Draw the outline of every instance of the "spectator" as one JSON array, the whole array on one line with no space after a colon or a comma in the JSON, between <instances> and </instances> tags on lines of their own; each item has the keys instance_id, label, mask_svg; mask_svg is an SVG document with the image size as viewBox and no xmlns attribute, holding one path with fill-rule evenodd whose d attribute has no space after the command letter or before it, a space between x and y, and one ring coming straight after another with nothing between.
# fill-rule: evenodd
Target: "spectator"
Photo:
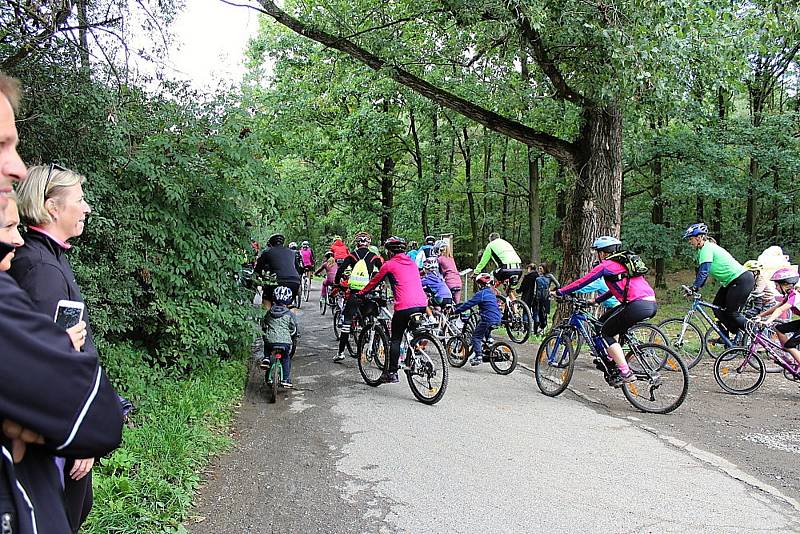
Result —
<instances>
[{"instance_id":1,"label":"spectator","mask_svg":"<svg viewBox=\"0 0 800 534\"><path fill-rule=\"evenodd\" d=\"M82 185L86 181L83 176L54 164L28 168L28 178L17 187L19 209L22 221L26 224L25 246L19 248L9 273L28 294L37 310L49 317L54 317L59 300L84 302L66 253L71 247L69 240L82 234L90 208L85 200ZM61 470L68 516L76 534L91 510L93 498L91 469L95 458L70 459L56 458ZM83 315L86 326L84 350L90 353L96 352L86 307Z\"/></svg>"},{"instance_id":2,"label":"spectator","mask_svg":"<svg viewBox=\"0 0 800 534\"><path fill-rule=\"evenodd\" d=\"M535 329L534 334L543 333L547 326L547 321L550 311L550 292L551 284L556 290L560 286L559 282L549 269L546 263L541 263L538 268L538 276L535 282L536 286L534 300L536 311L531 312L537 319L537 329Z\"/></svg>"},{"instance_id":3,"label":"spectator","mask_svg":"<svg viewBox=\"0 0 800 534\"><path fill-rule=\"evenodd\" d=\"M99 365L96 353L76 351L70 338L52 319L36 311L28 296L6 272L0 272L0 371L5 380L0 392L0 417L3 431L0 441L2 451L0 485L0 514L9 514L10 528L15 533L66 534L72 532L67 516L57 469L51 457L56 453L73 459L104 455L117 447L121 439L122 415L118 398ZM5 219L10 202L11 184L26 179L26 170L16 150L17 138L14 115L20 97L19 84L0 72L0 212ZM6 235L0 235L0 241L7 241L0 255L3 259L15 249Z\"/></svg>"},{"instance_id":4,"label":"spectator","mask_svg":"<svg viewBox=\"0 0 800 534\"><path fill-rule=\"evenodd\" d=\"M520 288L521 296L522 299L531 311L532 316L531 321L533 332L537 332L538 318L536 314L535 301L534 297L536 288L535 281L538 276L536 265L532 263L527 265L526 269L526 273L522 280Z\"/></svg>"}]
</instances>

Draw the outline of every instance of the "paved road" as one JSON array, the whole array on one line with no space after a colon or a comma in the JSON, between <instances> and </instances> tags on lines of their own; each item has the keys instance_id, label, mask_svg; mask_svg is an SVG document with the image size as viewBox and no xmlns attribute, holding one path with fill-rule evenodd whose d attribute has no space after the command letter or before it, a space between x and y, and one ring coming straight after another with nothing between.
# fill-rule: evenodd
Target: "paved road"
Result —
<instances>
[{"instance_id":1,"label":"paved road","mask_svg":"<svg viewBox=\"0 0 800 534\"><path fill-rule=\"evenodd\" d=\"M800 532L800 509L793 501L700 448L688 447L658 431L642 429L642 421L631 408L621 413L639 420L619 417L570 393L554 400L539 394L530 374L522 369L504 378L493 373L488 365L452 370L446 398L431 408L415 401L406 383L370 388L362 383L353 359L337 365L331 362L335 344L328 316L300 310L305 332L295 360L294 382L299 388L282 396L276 405L266 404L260 373L252 372L237 422L237 448L219 460L199 498L194 517L186 526L194 533L338 532L454 532ZM679 421L691 414L683 410L662 420Z\"/></svg>"}]
</instances>

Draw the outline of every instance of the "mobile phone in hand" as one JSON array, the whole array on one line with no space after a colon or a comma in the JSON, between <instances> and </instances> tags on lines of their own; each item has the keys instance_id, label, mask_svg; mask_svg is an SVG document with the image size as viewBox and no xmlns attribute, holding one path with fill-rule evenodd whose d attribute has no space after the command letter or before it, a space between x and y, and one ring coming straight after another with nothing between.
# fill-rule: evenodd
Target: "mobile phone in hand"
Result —
<instances>
[{"instance_id":1,"label":"mobile phone in hand","mask_svg":"<svg viewBox=\"0 0 800 534\"><path fill-rule=\"evenodd\" d=\"M85 306L82 302L66 300L60 300L57 305L57 308L54 319L57 324L66 330L76 325L82 320Z\"/></svg>"}]
</instances>

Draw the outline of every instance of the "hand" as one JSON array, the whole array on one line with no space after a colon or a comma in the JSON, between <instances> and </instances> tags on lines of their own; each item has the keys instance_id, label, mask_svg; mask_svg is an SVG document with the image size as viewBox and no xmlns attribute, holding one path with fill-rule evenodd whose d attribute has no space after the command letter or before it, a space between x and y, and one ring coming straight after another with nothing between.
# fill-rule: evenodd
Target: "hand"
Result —
<instances>
[{"instance_id":1,"label":"hand","mask_svg":"<svg viewBox=\"0 0 800 534\"><path fill-rule=\"evenodd\" d=\"M73 466L69 474L73 480L77 481L84 477L89 473L93 466L94 462L94 458L89 458L85 459L76 459L73 464Z\"/></svg>"},{"instance_id":2,"label":"hand","mask_svg":"<svg viewBox=\"0 0 800 534\"><path fill-rule=\"evenodd\" d=\"M74 326L66 330L66 331L70 338L73 346L76 351L80 351L85 343L87 334L86 329L86 324L83 320Z\"/></svg>"},{"instance_id":3,"label":"hand","mask_svg":"<svg viewBox=\"0 0 800 534\"><path fill-rule=\"evenodd\" d=\"M596 305L597 303L596 299L591 299L587 302L591 305Z\"/></svg>"},{"instance_id":4,"label":"hand","mask_svg":"<svg viewBox=\"0 0 800 534\"><path fill-rule=\"evenodd\" d=\"M23 458L25 454L27 444L31 443L40 444L44 444L44 437L33 431L23 427L17 423L8 419L4 419L2 423L2 428L4 435L12 441L12 456L14 463L19 463Z\"/></svg>"}]
</instances>

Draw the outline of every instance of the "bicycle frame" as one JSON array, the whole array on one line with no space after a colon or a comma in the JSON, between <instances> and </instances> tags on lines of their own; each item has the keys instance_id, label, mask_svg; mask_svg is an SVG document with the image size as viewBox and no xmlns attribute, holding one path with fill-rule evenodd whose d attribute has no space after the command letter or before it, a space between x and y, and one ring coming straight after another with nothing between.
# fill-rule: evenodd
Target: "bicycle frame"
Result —
<instances>
[{"instance_id":1,"label":"bicycle frame","mask_svg":"<svg viewBox=\"0 0 800 534\"><path fill-rule=\"evenodd\" d=\"M697 313L704 321L720 338L727 349L732 348L735 344L717 325L715 321L708 315L704 308L708 308L712 310L721 310L722 308L711 303L695 298L692 303L692 305L682 321L685 323L690 322L691 318Z\"/></svg>"},{"instance_id":2,"label":"bicycle frame","mask_svg":"<svg viewBox=\"0 0 800 534\"><path fill-rule=\"evenodd\" d=\"M782 346L771 339L766 333L772 334L773 330L767 327L763 328L754 328L754 337L748 349L748 357L743 360L737 371L741 372L749 362L752 355L757 351L758 347L763 348L774 362L780 366L786 372L787 372L800 381L800 367L795 371L791 362L795 361L788 354Z\"/></svg>"}]
</instances>

